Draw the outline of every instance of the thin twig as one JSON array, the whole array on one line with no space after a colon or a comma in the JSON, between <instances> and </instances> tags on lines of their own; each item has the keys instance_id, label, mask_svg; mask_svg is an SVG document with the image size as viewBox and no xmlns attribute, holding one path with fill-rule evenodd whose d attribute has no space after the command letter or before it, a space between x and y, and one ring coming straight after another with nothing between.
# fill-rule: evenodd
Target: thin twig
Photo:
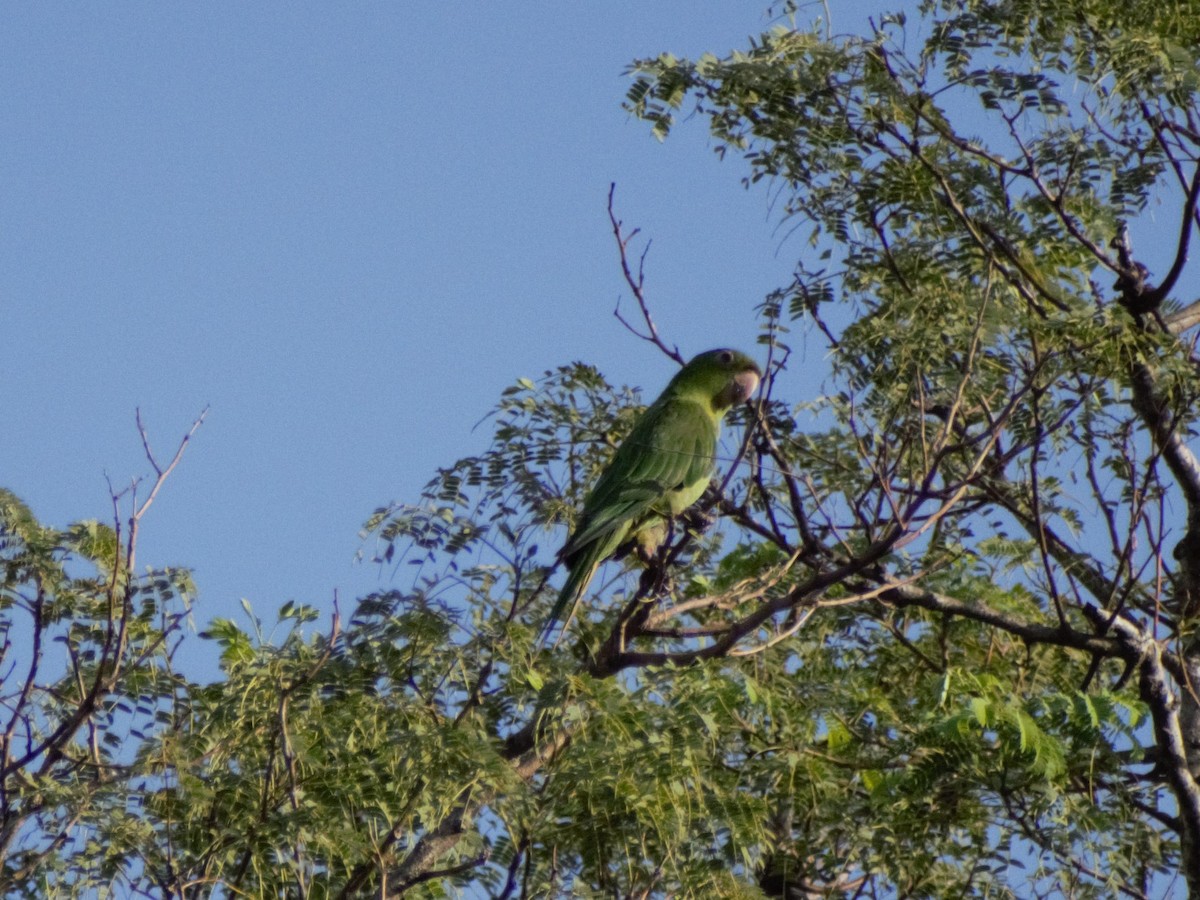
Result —
<instances>
[{"instance_id":1,"label":"thin twig","mask_svg":"<svg viewBox=\"0 0 1200 900\"><path fill-rule=\"evenodd\" d=\"M682 366L685 361L677 346L669 347L661 338L649 310L644 293L644 264L650 245L648 241L639 258L637 276L634 275L629 262L628 252L630 242L640 233L640 229L636 228L626 234L623 230L623 222L617 219L614 209L615 182L610 184L607 209L614 237L618 247L623 276L637 302L646 331L642 332L625 319L620 310L619 302L613 314L633 335L654 345L670 358Z\"/></svg>"}]
</instances>

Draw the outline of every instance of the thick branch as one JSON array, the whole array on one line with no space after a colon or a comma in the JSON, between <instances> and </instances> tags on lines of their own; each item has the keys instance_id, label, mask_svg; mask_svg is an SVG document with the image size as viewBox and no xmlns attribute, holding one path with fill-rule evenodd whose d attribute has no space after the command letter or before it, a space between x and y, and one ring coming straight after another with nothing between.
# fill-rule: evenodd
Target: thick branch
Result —
<instances>
[{"instance_id":1,"label":"thick branch","mask_svg":"<svg viewBox=\"0 0 1200 900\"><path fill-rule=\"evenodd\" d=\"M1157 642L1147 641L1145 647L1145 654L1139 667L1139 688L1142 698L1149 706L1154 725L1156 744L1159 749L1159 766L1179 806L1179 817L1184 825L1181 835L1183 861L1180 867L1188 881L1191 897L1200 896L1200 790L1189 766L1189 750L1181 724L1179 711L1180 703L1171 686L1163 663L1162 648Z\"/></svg>"},{"instance_id":2,"label":"thick branch","mask_svg":"<svg viewBox=\"0 0 1200 900\"><path fill-rule=\"evenodd\" d=\"M968 603L910 584L895 584L882 594L882 599L898 607L915 606L943 614L956 616L983 623L1020 638L1031 644L1046 644L1129 660L1136 658L1136 653L1127 642L1116 637L1099 636L1089 631L1082 631L1063 625L1053 627L1025 622L1011 615L995 610L977 599Z\"/></svg>"},{"instance_id":3,"label":"thick branch","mask_svg":"<svg viewBox=\"0 0 1200 900\"><path fill-rule=\"evenodd\" d=\"M1149 428L1166 464L1171 471L1184 495L1191 515L1200 513L1200 463L1178 432L1175 419L1164 400L1158 395L1152 375L1147 367L1139 364L1133 369L1131 381L1133 396L1133 407Z\"/></svg>"},{"instance_id":4,"label":"thick branch","mask_svg":"<svg viewBox=\"0 0 1200 900\"><path fill-rule=\"evenodd\" d=\"M1200 194L1200 164L1195 169L1188 191L1182 216L1177 251L1171 268L1161 284L1142 298L1144 303L1150 308L1157 308L1172 290L1186 263L1190 238L1192 231L1193 217Z\"/></svg>"}]
</instances>

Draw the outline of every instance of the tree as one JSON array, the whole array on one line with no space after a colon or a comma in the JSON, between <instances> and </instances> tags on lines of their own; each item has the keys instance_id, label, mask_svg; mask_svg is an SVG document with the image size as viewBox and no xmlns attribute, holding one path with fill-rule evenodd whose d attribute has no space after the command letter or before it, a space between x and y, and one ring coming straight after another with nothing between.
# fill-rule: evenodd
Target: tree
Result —
<instances>
[{"instance_id":1,"label":"tree","mask_svg":"<svg viewBox=\"0 0 1200 900\"><path fill-rule=\"evenodd\" d=\"M1193 451L1200 304L1181 297L1200 187L1199 18L1185 6L1134 0L931 0L856 37L780 24L731 56L639 61L627 102L663 138L682 113L706 121L717 151L769 185L799 247L795 277L759 307L767 375L760 404L743 415L710 492L645 571L611 565L559 648L536 643L557 576L552 557L586 490L635 416L639 397L578 362L506 389L492 417L492 446L438 471L417 504L381 508L368 526L401 586L361 599L351 617L314 631L315 609L286 605L282 636L215 621L225 679L206 685L131 680L135 666L96 669L93 707L147 693L159 718L119 761L89 755L89 728L66 730L35 780L27 750L5 772L5 808L50 810L19 820L3 856L5 883L34 895L104 880L131 894L440 897L459 889L498 896L1127 896L1200 895L1200 645L1200 466ZM31 514L12 498L1 505L6 608L37 615L39 591L65 551L101 565L81 537L38 545ZM796 326L834 362L821 396L798 406L787 367ZM653 325L631 240L610 204L614 233L649 345L679 356ZM88 589L104 623L132 614L120 591L133 569L114 557ZM34 888L16 840L59 878ZM36 722L89 694L56 690ZM103 866L77 840L82 832L103 836ZM1145 220L1169 218L1170 246Z\"/></svg>"},{"instance_id":2,"label":"tree","mask_svg":"<svg viewBox=\"0 0 1200 900\"><path fill-rule=\"evenodd\" d=\"M138 813L146 773L131 757L154 732L171 728L174 710L188 684L171 667L194 590L188 571L170 568L148 569L138 575L137 548L140 525L204 416L200 415L168 464L161 465L152 453L139 414L138 427L155 477L142 497L138 480L122 491L113 490L113 527L90 519L61 531L41 525L15 493L0 487L0 659L4 670L0 704L0 884L8 895L87 894L115 881L127 857L160 837L153 822Z\"/></svg>"}]
</instances>

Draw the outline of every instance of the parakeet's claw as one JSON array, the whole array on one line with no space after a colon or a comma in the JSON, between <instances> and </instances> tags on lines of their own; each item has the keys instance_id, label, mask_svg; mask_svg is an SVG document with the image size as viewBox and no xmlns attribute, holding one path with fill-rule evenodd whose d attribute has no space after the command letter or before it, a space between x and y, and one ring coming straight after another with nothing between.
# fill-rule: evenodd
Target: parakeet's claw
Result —
<instances>
[{"instance_id":1,"label":"parakeet's claw","mask_svg":"<svg viewBox=\"0 0 1200 900\"><path fill-rule=\"evenodd\" d=\"M674 592L674 579L670 569L666 567L662 567L659 571L657 580L655 586L655 592L656 596L665 596Z\"/></svg>"},{"instance_id":2,"label":"parakeet's claw","mask_svg":"<svg viewBox=\"0 0 1200 900\"><path fill-rule=\"evenodd\" d=\"M700 508L694 508L685 512L681 518L687 530L696 535L701 535L711 528L718 517Z\"/></svg>"},{"instance_id":3,"label":"parakeet's claw","mask_svg":"<svg viewBox=\"0 0 1200 900\"><path fill-rule=\"evenodd\" d=\"M662 579L662 567L652 563L643 570L639 580L638 595L647 599L652 599L657 593L656 589L657 585Z\"/></svg>"}]
</instances>

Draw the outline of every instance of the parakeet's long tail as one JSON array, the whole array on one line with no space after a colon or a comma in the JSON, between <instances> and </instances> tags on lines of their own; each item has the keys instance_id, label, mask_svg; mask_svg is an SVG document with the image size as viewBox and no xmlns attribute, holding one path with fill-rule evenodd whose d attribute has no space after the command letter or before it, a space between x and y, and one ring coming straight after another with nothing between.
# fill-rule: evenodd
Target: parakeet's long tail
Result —
<instances>
[{"instance_id":1,"label":"parakeet's long tail","mask_svg":"<svg viewBox=\"0 0 1200 900\"><path fill-rule=\"evenodd\" d=\"M561 641L576 613L580 601L604 556L605 547L602 542L595 541L576 557L568 561L569 571L568 576L544 625L540 638L540 644L545 645L560 619L565 616L559 636L554 645L555 647Z\"/></svg>"}]
</instances>

